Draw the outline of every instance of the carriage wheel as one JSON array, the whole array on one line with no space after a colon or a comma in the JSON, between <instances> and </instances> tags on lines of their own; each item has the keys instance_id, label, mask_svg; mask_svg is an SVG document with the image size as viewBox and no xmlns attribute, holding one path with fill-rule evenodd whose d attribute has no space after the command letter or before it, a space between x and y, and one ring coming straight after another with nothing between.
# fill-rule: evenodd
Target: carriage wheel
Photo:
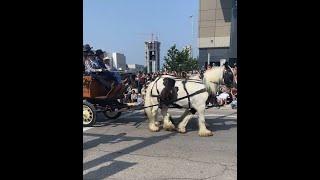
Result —
<instances>
[{"instance_id":1,"label":"carriage wheel","mask_svg":"<svg viewBox=\"0 0 320 180\"><path fill-rule=\"evenodd\" d=\"M83 101L83 126L91 126L95 124L96 120L96 114L94 110L95 110L94 106L90 103L86 101Z\"/></svg>"}]
</instances>

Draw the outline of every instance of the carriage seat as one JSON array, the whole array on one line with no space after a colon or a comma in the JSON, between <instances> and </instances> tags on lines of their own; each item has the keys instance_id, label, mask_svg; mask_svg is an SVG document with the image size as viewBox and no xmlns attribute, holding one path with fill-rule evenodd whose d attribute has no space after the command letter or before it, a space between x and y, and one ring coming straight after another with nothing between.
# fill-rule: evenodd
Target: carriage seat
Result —
<instances>
[{"instance_id":1,"label":"carriage seat","mask_svg":"<svg viewBox=\"0 0 320 180\"><path fill-rule=\"evenodd\" d=\"M94 98L100 96L105 96L107 93L105 89L100 83L98 80L89 75L84 75L83 78L83 97L86 98Z\"/></svg>"}]
</instances>

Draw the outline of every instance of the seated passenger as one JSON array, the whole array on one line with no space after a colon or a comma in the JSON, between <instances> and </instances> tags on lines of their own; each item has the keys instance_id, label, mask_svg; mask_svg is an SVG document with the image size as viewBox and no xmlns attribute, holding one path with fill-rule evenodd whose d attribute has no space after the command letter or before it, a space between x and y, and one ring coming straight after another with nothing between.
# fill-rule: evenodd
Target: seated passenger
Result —
<instances>
[{"instance_id":1,"label":"seated passenger","mask_svg":"<svg viewBox=\"0 0 320 180\"><path fill-rule=\"evenodd\" d=\"M119 73L118 74L117 69L111 66L110 58L108 57L104 57L103 59L103 63L102 61L104 67L109 71L110 71L112 75L115 79L116 83L119 84L121 83L121 77Z\"/></svg>"},{"instance_id":2,"label":"seated passenger","mask_svg":"<svg viewBox=\"0 0 320 180\"><path fill-rule=\"evenodd\" d=\"M118 81L118 80L109 69L107 69L103 61L104 57L104 53L101 49L97 49L99 50L96 50L95 56L96 56L94 60L93 61L98 67L102 69L101 75L104 76L105 79L115 81L115 84L119 84Z\"/></svg>"},{"instance_id":3,"label":"seated passenger","mask_svg":"<svg viewBox=\"0 0 320 180\"><path fill-rule=\"evenodd\" d=\"M112 77L113 77L115 84L114 82L114 87L112 89L108 94L107 96L110 97L116 97L119 95L121 95L122 94L118 92L122 89L121 78L121 76L120 75L114 67L111 67L110 59L108 57L104 57L106 58L103 58L103 63L105 68L110 72ZM116 94L118 95L116 96Z\"/></svg>"},{"instance_id":4,"label":"seated passenger","mask_svg":"<svg viewBox=\"0 0 320 180\"><path fill-rule=\"evenodd\" d=\"M86 74L90 75L99 81L107 90L111 89L111 84L106 81L109 79L105 78L105 76L101 75L101 72L103 72L103 69L95 62L93 58L94 58L94 54L90 47L85 46L83 50L84 56L84 60L85 70Z\"/></svg>"}]
</instances>

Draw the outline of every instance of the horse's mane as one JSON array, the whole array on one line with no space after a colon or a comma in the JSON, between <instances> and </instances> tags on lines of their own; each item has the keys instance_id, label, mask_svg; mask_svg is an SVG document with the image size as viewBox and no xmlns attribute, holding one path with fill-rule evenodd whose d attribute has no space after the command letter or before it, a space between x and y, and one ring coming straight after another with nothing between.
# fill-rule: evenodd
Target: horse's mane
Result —
<instances>
[{"instance_id":1,"label":"horse's mane","mask_svg":"<svg viewBox=\"0 0 320 180\"><path fill-rule=\"evenodd\" d=\"M205 85L209 93L210 93L214 90L212 88L211 90L210 81L211 83L215 83L219 84L222 81L224 68L226 68L223 66L219 66L221 67L214 67L211 69L207 70L204 74L203 82Z\"/></svg>"}]
</instances>

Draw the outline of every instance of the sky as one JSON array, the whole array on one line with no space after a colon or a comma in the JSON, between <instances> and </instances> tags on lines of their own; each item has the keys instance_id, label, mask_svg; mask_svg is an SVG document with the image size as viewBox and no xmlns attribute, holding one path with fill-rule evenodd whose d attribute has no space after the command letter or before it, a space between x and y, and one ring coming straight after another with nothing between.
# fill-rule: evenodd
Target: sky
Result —
<instances>
[{"instance_id":1,"label":"sky","mask_svg":"<svg viewBox=\"0 0 320 180\"><path fill-rule=\"evenodd\" d=\"M175 44L180 51L184 45L193 44L193 48L197 44L198 20L198 12L199 0L83 0L83 44L89 44L95 49L101 49L109 53L114 52L123 53L126 57L126 64L139 64L144 65L144 42L151 40L151 33L154 33L154 40L157 34L160 44L160 63L162 66L164 56L166 56L168 49ZM196 55L198 51L194 48L194 52ZM192 20L193 22L193 36L192 33ZM189 17L193 14L193 20Z\"/></svg>"}]
</instances>

